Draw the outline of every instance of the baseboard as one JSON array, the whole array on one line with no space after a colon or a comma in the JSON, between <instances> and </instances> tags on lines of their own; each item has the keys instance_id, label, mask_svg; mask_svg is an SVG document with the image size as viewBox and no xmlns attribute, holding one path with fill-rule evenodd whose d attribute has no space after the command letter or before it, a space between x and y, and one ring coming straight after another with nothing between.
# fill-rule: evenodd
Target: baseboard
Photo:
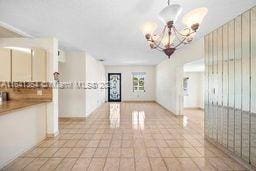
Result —
<instances>
[{"instance_id":1,"label":"baseboard","mask_svg":"<svg viewBox=\"0 0 256 171\"><path fill-rule=\"evenodd\" d=\"M152 100L125 100L121 102L130 103L156 103L156 101Z\"/></svg>"},{"instance_id":2,"label":"baseboard","mask_svg":"<svg viewBox=\"0 0 256 171\"><path fill-rule=\"evenodd\" d=\"M205 140L206 140L210 143L212 144L219 149L229 156L229 157L233 159L239 163L247 169L250 170L256 170L256 167L253 166L248 163L239 157L234 155L235 154L231 152L227 149L221 145L217 143L210 138L206 136L205 135Z\"/></svg>"},{"instance_id":3,"label":"baseboard","mask_svg":"<svg viewBox=\"0 0 256 171\"><path fill-rule=\"evenodd\" d=\"M84 120L88 117L95 111L101 107L102 105L106 103L107 102L103 102L100 104L91 111L90 110L89 114L86 114L86 113L79 116L80 115L76 116L72 116L72 115L70 116L66 114L61 114L63 115L58 117L58 119L63 121L72 119L73 120L79 120L77 121L81 120L80 121Z\"/></svg>"},{"instance_id":4,"label":"baseboard","mask_svg":"<svg viewBox=\"0 0 256 171\"><path fill-rule=\"evenodd\" d=\"M66 116L64 117L59 117L60 122L61 121L70 120L70 119L75 120L85 120L86 119L85 115L84 117L77 117L69 116L71 117Z\"/></svg>"},{"instance_id":5,"label":"baseboard","mask_svg":"<svg viewBox=\"0 0 256 171\"><path fill-rule=\"evenodd\" d=\"M88 113L87 112L85 117L88 118L91 114L97 110L103 105L106 103L103 101L101 103L96 106L90 111Z\"/></svg>"},{"instance_id":6,"label":"baseboard","mask_svg":"<svg viewBox=\"0 0 256 171\"><path fill-rule=\"evenodd\" d=\"M182 109L187 110L205 110L203 108L199 107L185 107Z\"/></svg>"},{"instance_id":7,"label":"baseboard","mask_svg":"<svg viewBox=\"0 0 256 171\"><path fill-rule=\"evenodd\" d=\"M156 101L154 102L156 103L167 111L174 116L177 117L184 116L182 115L178 115L168 109Z\"/></svg>"},{"instance_id":8,"label":"baseboard","mask_svg":"<svg viewBox=\"0 0 256 171\"><path fill-rule=\"evenodd\" d=\"M75 115L69 114L62 114L57 117L59 118L81 118L86 117L86 116L85 112L84 114Z\"/></svg>"},{"instance_id":9,"label":"baseboard","mask_svg":"<svg viewBox=\"0 0 256 171\"><path fill-rule=\"evenodd\" d=\"M48 138L53 138L57 136L58 134L59 136L59 131L58 131L54 133L47 133L46 136Z\"/></svg>"}]
</instances>

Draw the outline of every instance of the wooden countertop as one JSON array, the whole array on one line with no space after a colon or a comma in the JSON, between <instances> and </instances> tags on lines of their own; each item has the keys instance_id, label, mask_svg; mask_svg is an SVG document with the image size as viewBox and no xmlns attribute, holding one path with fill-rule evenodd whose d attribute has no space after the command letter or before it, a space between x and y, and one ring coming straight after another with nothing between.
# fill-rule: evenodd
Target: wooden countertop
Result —
<instances>
[{"instance_id":1,"label":"wooden countertop","mask_svg":"<svg viewBox=\"0 0 256 171\"><path fill-rule=\"evenodd\" d=\"M0 116L3 115L10 114L8 113L12 112L16 110L19 110L27 107L39 104L51 102L51 101L32 100L9 100L11 101L0 102Z\"/></svg>"}]
</instances>

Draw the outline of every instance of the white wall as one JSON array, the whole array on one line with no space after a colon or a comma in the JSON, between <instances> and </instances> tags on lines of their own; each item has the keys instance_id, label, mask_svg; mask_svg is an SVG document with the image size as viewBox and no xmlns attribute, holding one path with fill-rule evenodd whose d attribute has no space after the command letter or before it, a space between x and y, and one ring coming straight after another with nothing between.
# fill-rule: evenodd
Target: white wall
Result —
<instances>
[{"instance_id":1,"label":"white wall","mask_svg":"<svg viewBox=\"0 0 256 171\"><path fill-rule=\"evenodd\" d=\"M104 65L100 62L96 60L88 54L86 54L86 83L105 83L105 70ZM102 104L105 102L105 89L101 89L100 88L96 89L86 89L86 116L89 116L91 113L92 112Z\"/></svg>"},{"instance_id":2,"label":"white wall","mask_svg":"<svg viewBox=\"0 0 256 171\"><path fill-rule=\"evenodd\" d=\"M94 83L105 83L105 70L104 65L100 62L96 60L88 54L84 52L76 51L71 52L65 52L66 60L64 63L59 63L59 68L61 76L60 77L60 81L69 82L84 82L88 89L78 89L76 86L72 89L63 89L59 90L59 109L60 117L87 117L97 108L103 103L105 102L105 89L100 89L100 87L96 89L89 89L87 84Z\"/></svg>"},{"instance_id":3,"label":"white wall","mask_svg":"<svg viewBox=\"0 0 256 171\"><path fill-rule=\"evenodd\" d=\"M183 104L183 90L182 86L183 76L183 65L186 63L203 58L204 58L204 44L203 39L199 39L201 40L196 41L191 44L184 47L174 53L171 57L171 59L167 59L156 66L156 100L157 102L168 110L177 115L178 115L182 114Z\"/></svg>"},{"instance_id":4,"label":"white wall","mask_svg":"<svg viewBox=\"0 0 256 171\"><path fill-rule=\"evenodd\" d=\"M175 112L176 110L176 80L175 67L176 67L175 63L171 60L166 60L156 66L156 101L164 107L172 112Z\"/></svg>"},{"instance_id":5,"label":"white wall","mask_svg":"<svg viewBox=\"0 0 256 171\"><path fill-rule=\"evenodd\" d=\"M29 149L36 145L46 137L46 108L47 104L40 104L36 105L19 110L0 116L0 169L6 165L20 155Z\"/></svg>"},{"instance_id":6,"label":"white wall","mask_svg":"<svg viewBox=\"0 0 256 171\"><path fill-rule=\"evenodd\" d=\"M81 89L74 88L70 89L59 89L59 117L85 117L86 111L86 104L85 89ZM62 82L85 82L86 80L86 57L85 52L76 52L72 51L74 52L65 52L65 56L66 60L65 62L59 62L59 66L60 80Z\"/></svg>"},{"instance_id":7,"label":"white wall","mask_svg":"<svg viewBox=\"0 0 256 171\"><path fill-rule=\"evenodd\" d=\"M203 100L204 96L204 72L185 72L184 74L184 78L188 77L188 86L187 95L184 96L184 108L204 108L204 104Z\"/></svg>"},{"instance_id":8,"label":"white wall","mask_svg":"<svg viewBox=\"0 0 256 171\"><path fill-rule=\"evenodd\" d=\"M122 88L121 89L122 97L122 101L155 101L155 66L105 66L106 70L106 80L107 78L107 74L110 73L121 73L121 84ZM132 72L144 72L146 73L145 80L145 92L133 92ZM107 98L106 96L106 100L107 102Z\"/></svg>"}]
</instances>

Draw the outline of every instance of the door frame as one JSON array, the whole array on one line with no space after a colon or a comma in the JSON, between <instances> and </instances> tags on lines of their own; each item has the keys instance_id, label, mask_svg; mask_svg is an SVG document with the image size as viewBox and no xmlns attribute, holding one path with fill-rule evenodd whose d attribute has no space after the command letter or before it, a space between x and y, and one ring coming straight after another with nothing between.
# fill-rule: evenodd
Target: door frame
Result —
<instances>
[{"instance_id":1,"label":"door frame","mask_svg":"<svg viewBox=\"0 0 256 171\"><path fill-rule=\"evenodd\" d=\"M121 85L122 80L121 73L108 73L108 84L109 82L108 91L108 102L121 102L122 98ZM120 94L120 99L118 100L110 100L110 76L112 75L119 75L120 77L120 82L119 86Z\"/></svg>"}]
</instances>

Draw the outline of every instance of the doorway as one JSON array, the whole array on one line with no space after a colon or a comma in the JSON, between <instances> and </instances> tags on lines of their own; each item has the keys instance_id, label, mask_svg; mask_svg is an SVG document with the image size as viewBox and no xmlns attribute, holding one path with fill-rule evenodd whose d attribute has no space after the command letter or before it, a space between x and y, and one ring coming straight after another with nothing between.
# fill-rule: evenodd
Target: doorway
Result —
<instances>
[{"instance_id":1,"label":"doorway","mask_svg":"<svg viewBox=\"0 0 256 171\"><path fill-rule=\"evenodd\" d=\"M193 124L200 125L202 129L204 125L204 59L199 59L201 60L196 60L189 63L184 64L183 69L183 109L182 109L185 121L189 118L191 122L189 123L195 123ZM186 126L186 122L184 122L184 126Z\"/></svg>"},{"instance_id":2,"label":"doorway","mask_svg":"<svg viewBox=\"0 0 256 171\"><path fill-rule=\"evenodd\" d=\"M108 101L111 102L121 102L121 73L109 73L108 76L109 87L108 88Z\"/></svg>"},{"instance_id":3,"label":"doorway","mask_svg":"<svg viewBox=\"0 0 256 171\"><path fill-rule=\"evenodd\" d=\"M186 109L203 109L204 107L204 61L205 60L202 59L198 60L185 64L183 68L183 108Z\"/></svg>"}]
</instances>

